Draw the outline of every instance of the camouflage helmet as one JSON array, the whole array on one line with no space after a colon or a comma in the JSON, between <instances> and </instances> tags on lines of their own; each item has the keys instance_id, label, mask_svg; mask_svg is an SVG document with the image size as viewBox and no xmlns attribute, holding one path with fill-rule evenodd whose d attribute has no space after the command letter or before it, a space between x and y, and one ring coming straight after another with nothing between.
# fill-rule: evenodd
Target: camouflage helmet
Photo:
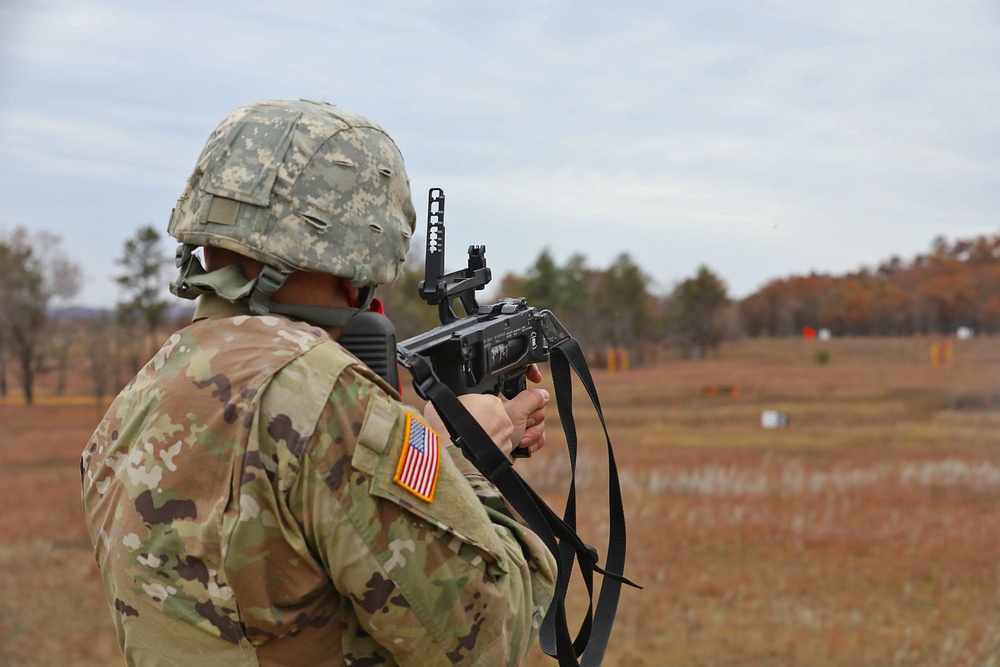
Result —
<instances>
[{"instance_id":1,"label":"camouflage helmet","mask_svg":"<svg viewBox=\"0 0 1000 667\"><path fill-rule=\"evenodd\" d=\"M392 139L380 126L361 116L325 103L302 100L267 100L246 105L229 114L210 136L169 221L168 232L186 246L217 246L256 259L283 274L298 270L331 274L346 278L359 288L393 281L400 273L415 224L415 215L402 156Z\"/></svg>"}]
</instances>

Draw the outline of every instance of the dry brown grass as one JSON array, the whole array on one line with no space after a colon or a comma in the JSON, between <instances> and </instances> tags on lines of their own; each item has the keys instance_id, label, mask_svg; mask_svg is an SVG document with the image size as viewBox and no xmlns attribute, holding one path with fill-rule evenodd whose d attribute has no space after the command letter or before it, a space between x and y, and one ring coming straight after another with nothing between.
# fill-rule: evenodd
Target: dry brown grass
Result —
<instances>
[{"instance_id":1,"label":"dry brown grass","mask_svg":"<svg viewBox=\"0 0 1000 667\"><path fill-rule=\"evenodd\" d=\"M930 340L747 341L725 347L716 359L668 364L617 375L595 373L616 446L629 520L629 576L646 587L642 592L625 589L606 665L905 665L980 666L1000 663L1000 340L955 341L955 363L937 368L929 363ZM120 665L110 620L79 512L77 457L96 421L91 403L46 401L28 410L10 399L0 402L0 557L0 654L4 665ZM583 537L599 545L606 540L604 445L582 394L575 413L585 450L580 472ZM567 479L554 413L548 448L518 467L559 508ZM759 426L762 409L779 409L792 415L790 428L769 431ZM813 355L820 346L832 352L829 364L817 366ZM738 396L704 391L711 385L739 387ZM536 650L529 659L530 666L556 664Z\"/></svg>"},{"instance_id":2,"label":"dry brown grass","mask_svg":"<svg viewBox=\"0 0 1000 667\"><path fill-rule=\"evenodd\" d=\"M0 402L0 503L5 510L0 514L0 636L0 654L4 665L29 666L71 665L84 667L122 663L80 507L79 456L96 423L93 405L87 402L44 400L29 409L12 399Z\"/></svg>"}]
</instances>

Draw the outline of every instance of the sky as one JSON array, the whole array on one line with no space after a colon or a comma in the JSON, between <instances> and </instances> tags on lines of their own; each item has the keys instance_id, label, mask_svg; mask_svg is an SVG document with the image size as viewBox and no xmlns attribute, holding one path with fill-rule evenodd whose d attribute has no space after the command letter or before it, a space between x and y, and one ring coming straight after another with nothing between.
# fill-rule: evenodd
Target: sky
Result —
<instances>
[{"instance_id":1,"label":"sky","mask_svg":"<svg viewBox=\"0 0 1000 667\"><path fill-rule=\"evenodd\" d=\"M265 1L0 0L0 234L19 226L60 235L63 249L83 269L78 304L108 306L120 298L114 279L125 240L150 223L165 232L169 214L210 132L232 109L258 99L298 97L327 101L369 117L387 129L405 156L421 233L430 187L445 189L448 269L464 267L467 245L484 243L495 278L525 271L546 247L560 263L579 253L600 270L626 252L649 276L653 293L665 294L704 265L725 281L732 298L746 297L773 279L816 272L841 274L897 256L907 259L928 251L938 236L952 241L1000 231L1000 1L852 0L822 3L808 0L682 1L504 0L469 3L445 0L303 0Z\"/></svg>"}]
</instances>

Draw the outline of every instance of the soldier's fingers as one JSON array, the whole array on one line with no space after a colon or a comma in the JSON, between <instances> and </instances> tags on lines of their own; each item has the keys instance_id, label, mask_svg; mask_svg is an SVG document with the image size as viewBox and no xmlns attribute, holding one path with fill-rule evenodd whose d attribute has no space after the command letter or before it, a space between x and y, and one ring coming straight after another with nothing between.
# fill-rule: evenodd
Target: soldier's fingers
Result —
<instances>
[{"instance_id":1,"label":"soldier's fingers","mask_svg":"<svg viewBox=\"0 0 1000 667\"><path fill-rule=\"evenodd\" d=\"M526 417L526 427L530 427L536 424L540 424L544 423L546 416L546 411L545 407L542 407Z\"/></svg>"},{"instance_id":2,"label":"soldier's fingers","mask_svg":"<svg viewBox=\"0 0 1000 667\"><path fill-rule=\"evenodd\" d=\"M533 427L526 430L520 442L519 447L525 449L532 454L536 452L544 446L546 442L544 429L541 425L538 427Z\"/></svg>"},{"instance_id":3,"label":"soldier's fingers","mask_svg":"<svg viewBox=\"0 0 1000 667\"><path fill-rule=\"evenodd\" d=\"M545 428L543 423L535 426L527 428L524 432L520 442L520 446L525 447L538 442L544 441L545 437Z\"/></svg>"}]
</instances>

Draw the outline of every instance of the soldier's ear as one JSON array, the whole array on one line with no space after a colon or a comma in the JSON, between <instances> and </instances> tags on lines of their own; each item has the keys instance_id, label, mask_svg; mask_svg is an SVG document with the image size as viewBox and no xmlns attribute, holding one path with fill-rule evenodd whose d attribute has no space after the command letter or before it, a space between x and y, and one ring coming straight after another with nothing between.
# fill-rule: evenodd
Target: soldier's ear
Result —
<instances>
[{"instance_id":1,"label":"soldier's ear","mask_svg":"<svg viewBox=\"0 0 1000 667\"><path fill-rule=\"evenodd\" d=\"M337 277L340 283L340 287L346 298L349 306L354 307L359 307L358 298L360 293L360 289L353 285L347 279Z\"/></svg>"}]
</instances>

